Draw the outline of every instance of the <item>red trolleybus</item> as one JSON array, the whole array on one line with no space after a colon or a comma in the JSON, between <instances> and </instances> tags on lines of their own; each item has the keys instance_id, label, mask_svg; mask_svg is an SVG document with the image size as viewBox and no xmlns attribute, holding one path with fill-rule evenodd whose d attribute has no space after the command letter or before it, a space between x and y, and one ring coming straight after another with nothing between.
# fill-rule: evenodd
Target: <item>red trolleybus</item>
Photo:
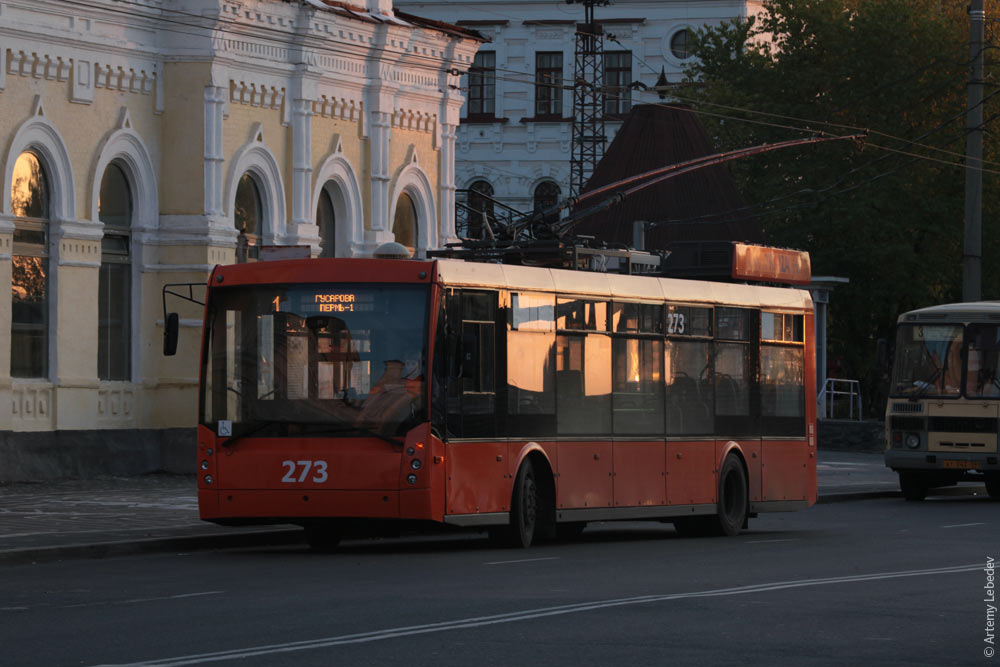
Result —
<instances>
[{"instance_id":1,"label":"red trolleybus","mask_svg":"<svg viewBox=\"0 0 1000 667\"><path fill-rule=\"evenodd\" d=\"M209 279L205 314L198 435L198 494L201 518L221 524L300 523L312 545L335 546L341 534L385 522L426 522L487 529L496 540L524 547L539 539L576 534L590 521L646 519L673 522L681 533L736 535L757 512L797 510L816 502L815 387L812 302L807 292L793 288L576 271L453 260L303 259L216 267ZM738 279L778 280L784 270L760 248L746 246L734 262Z\"/></svg>"}]
</instances>

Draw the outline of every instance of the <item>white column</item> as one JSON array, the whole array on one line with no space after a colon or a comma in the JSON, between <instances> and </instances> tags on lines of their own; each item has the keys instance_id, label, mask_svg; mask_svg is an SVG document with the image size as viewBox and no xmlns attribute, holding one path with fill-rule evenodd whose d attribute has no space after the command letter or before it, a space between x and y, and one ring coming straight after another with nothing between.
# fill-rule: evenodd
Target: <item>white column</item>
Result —
<instances>
[{"instance_id":1,"label":"white column","mask_svg":"<svg viewBox=\"0 0 1000 667\"><path fill-rule=\"evenodd\" d=\"M291 189L291 223L288 227L286 242L290 245L311 245L317 248L319 243L318 232L311 205L312 199L312 101L307 99L295 99L292 103L293 170Z\"/></svg>"},{"instance_id":2,"label":"white column","mask_svg":"<svg viewBox=\"0 0 1000 667\"><path fill-rule=\"evenodd\" d=\"M441 134L439 199L440 217L439 242L441 247L450 242L455 242L459 241L455 229L455 199L456 195L455 172L457 125L443 124L441 128Z\"/></svg>"},{"instance_id":3,"label":"white column","mask_svg":"<svg viewBox=\"0 0 1000 667\"><path fill-rule=\"evenodd\" d=\"M206 215L212 217L224 215L224 187L223 114L227 91L223 87L206 86L204 92L204 199L204 210Z\"/></svg>"}]
</instances>

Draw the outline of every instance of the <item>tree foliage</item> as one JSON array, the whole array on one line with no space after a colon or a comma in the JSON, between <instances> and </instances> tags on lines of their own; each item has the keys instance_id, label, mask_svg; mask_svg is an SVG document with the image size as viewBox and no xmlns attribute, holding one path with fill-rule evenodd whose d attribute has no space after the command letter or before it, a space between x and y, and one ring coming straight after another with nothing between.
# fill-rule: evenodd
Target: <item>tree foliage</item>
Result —
<instances>
[{"instance_id":1,"label":"tree foliage","mask_svg":"<svg viewBox=\"0 0 1000 667\"><path fill-rule=\"evenodd\" d=\"M815 274L847 277L851 282L831 295L829 356L843 363L836 376L861 379L873 414L884 410L882 377L886 369L877 365L877 339L892 341L897 314L916 307L961 299L965 193L964 163L967 93L970 61L968 4L963 0L768 0L758 16L706 28L698 33L693 50L696 57L680 97L694 105L720 150L780 141L816 131L842 135L866 128L871 134L861 147L835 142L762 154L730 165L733 174L751 205L743 214L757 217L770 243L809 250ZM1000 241L996 236L1000 202L999 162L987 163L983 179L983 298L1000 299ZM995 129L1000 111L1000 89L994 79L996 46L986 47L984 159L1000 161ZM986 0L987 17L1000 17L1000 0ZM987 45L997 44L997 24L987 20Z\"/></svg>"}]
</instances>

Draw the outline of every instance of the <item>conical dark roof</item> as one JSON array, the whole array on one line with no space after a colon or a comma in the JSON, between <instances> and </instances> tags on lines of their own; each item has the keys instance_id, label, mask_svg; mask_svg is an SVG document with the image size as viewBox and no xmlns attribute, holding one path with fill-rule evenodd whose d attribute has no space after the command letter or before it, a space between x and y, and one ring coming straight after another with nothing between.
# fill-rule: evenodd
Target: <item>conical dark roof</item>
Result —
<instances>
[{"instance_id":1,"label":"conical dark roof","mask_svg":"<svg viewBox=\"0 0 1000 667\"><path fill-rule=\"evenodd\" d=\"M751 220L737 220L746 204L724 163L700 169L663 181L632 194L623 202L588 217L574 228L574 234L593 236L609 243L632 245L633 221L659 222L646 231L646 249L666 249L672 241L744 241L758 243L763 240L759 224ZM684 107L646 104L633 107L584 189L585 192L634 175L717 152L693 111ZM605 198L599 196L580 205L581 210Z\"/></svg>"}]
</instances>

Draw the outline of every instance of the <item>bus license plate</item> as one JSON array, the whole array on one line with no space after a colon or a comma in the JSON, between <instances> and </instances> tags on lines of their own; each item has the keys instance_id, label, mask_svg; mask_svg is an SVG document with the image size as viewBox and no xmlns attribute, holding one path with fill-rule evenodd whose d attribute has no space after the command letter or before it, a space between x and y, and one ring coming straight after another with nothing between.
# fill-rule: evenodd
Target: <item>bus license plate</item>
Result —
<instances>
[{"instance_id":1,"label":"bus license plate","mask_svg":"<svg viewBox=\"0 0 1000 667\"><path fill-rule=\"evenodd\" d=\"M977 464L973 461L963 460L943 460L943 468L971 469L975 468Z\"/></svg>"}]
</instances>

